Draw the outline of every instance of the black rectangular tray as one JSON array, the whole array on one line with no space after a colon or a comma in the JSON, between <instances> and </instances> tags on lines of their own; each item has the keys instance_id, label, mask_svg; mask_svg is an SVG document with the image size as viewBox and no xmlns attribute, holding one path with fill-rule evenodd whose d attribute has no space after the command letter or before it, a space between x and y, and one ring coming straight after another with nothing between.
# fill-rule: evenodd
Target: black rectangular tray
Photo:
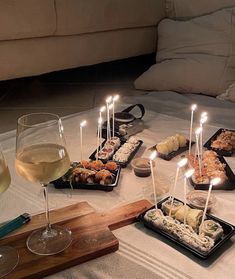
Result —
<instances>
[{"instance_id":1,"label":"black rectangular tray","mask_svg":"<svg viewBox=\"0 0 235 279\"><path fill-rule=\"evenodd\" d=\"M191 253L195 256L200 258L204 260L208 259L211 255L215 253L222 245L232 237L235 232L235 227L232 225L212 215L208 214L206 214L207 219L210 219L215 221L219 223L222 227L224 231L224 234L222 238L216 242L213 248L207 253L203 253L191 247L184 243L182 243L177 239L175 237L164 231L155 227L150 223L144 219L144 216L146 212L154 208L154 205L152 208L147 210L138 216L138 220L144 224L144 226L165 237L173 242L178 245L178 246L183 248ZM167 197L158 203L157 206L160 210L163 202L164 202L170 197ZM183 202L182 201L176 198L175 199L175 200L179 201Z\"/></svg>"},{"instance_id":2,"label":"black rectangular tray","mask_svg":"<svg viewBox=\"0 0 235 279\"><path fill-rule=\"evenodd\" d=\"M204 145L207 149L215 151L218 155L228 157L232 156L235 151L234 149L229 151L221 149L213 148L212 149L211 144L215 139L216 141L217 136L223 132L224 131L231 131L235 132L235 131L230 129L220 128Z\"/></svg>"},{"instance_id":3,"label":"black rectangular tray","mask_svg":"<svg viewBox=\"0 0 235 279\"><path fill-rule=\"evenodd\" d=\"M127 162L124 163L118 162L114 160L113 161L120 165L122 168L126 168L131 161L137 153L143 143L143 141L141 140L139 140L139 143L134 150L133 150L128 159ZM90 155L89 159L94 160L96 160L96 155L97 151L96 150ZM104 141L101 145L100 147L102 148L104 145L106 141ZM121 147L125 142L126 141L121 141ZM108 161L106 160L100 160L105 163ZM111 159L113 158L109 159L109 160L113 160Z\"/></svg>"},{"instance_id":4,"label":"black rectangular tray","mask_svg":"<svg viewBox=\"0 0 235 279\"><path fill-rule=\"evenodd\" d=\"M187 145L184 147L179 148L177 151L174 151L170 153L167 155L163 154L158 152L158 157L159 157L167 161L169 161L175 157L188 150L189 148L189 141L187 141ZM152 147L151 146L151 150L156 150L156 148L157 144ZM192 145L196 144L194 143L196 142L192 141Z\"/></svg>"},{"instance_id":5,"label":"black rectangular tray","mask_svg":"<svg viewBox=\"0 0 235 279\"><path fill-rule=\"evenodd\" d=\"M226 165L225 167L225 171L228 178L228 179L217 185L212 188L212 190L234 190L235 188L235 176L233 172L223 157L219 156L218 159L219 157L220 162ZM198 184L194 182L192 178L189 178L189 180L191 184L194 188L196 190L208 190L209 188L209 184Z\"/></svg>"},{"instance_id":6,"label":"black rectangular tray","mask_svg":"<svg viewBox=\"0 0 235 279\"><path fill-rule=\"evenodd\" d=\"M72 187L74 189L96 190L107 191L107 192L112 191L116 186L117 188L119 180L120 176L121 168L122 167L118 166L117 170L112 172L115 176L115 179L113 183L111 184L104 185L100 184L88 184L90 183L85 184L81 183L77 183L73 182ZM69 188L71 189L71 186L69 181L65 181L61 178L60 178L56 180L49 183L53 184L56 189L60 189Z\"/></svg>"}]
</instances>

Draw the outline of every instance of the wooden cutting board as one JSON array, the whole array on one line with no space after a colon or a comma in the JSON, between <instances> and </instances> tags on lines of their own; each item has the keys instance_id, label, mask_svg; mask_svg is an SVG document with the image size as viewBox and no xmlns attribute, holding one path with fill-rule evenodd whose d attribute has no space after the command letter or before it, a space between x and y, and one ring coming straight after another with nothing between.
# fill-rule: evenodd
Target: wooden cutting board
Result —
<instances>
[{"instance_id":1,"label":"wooden cutting board","mask_svg":"<svg viewBox=\"0 0 235 279\"><path fill-rule=\"evenodd\" d=\"M60 224L72 230L73 240L71 246L64 251L56 255L50 256L39 256L32 253L26 248L26 240L28 236L32 231L45 225L45 215L41 214L33 216L31 221L16 232L10 236L0 241L0 245L9 245L16 248L19 252L20 260L16 269L4 278L31 278L35 279L44 277L81 263L101 256L113 252L117 250L119 245L118 241L111 231L129 224L133 223L138 215L153 206L148 200L141 200L103 213L96 212L87 202L83 202L63 208L51 211L50 215L52 224Z\"/></svg>"}]
</instances>

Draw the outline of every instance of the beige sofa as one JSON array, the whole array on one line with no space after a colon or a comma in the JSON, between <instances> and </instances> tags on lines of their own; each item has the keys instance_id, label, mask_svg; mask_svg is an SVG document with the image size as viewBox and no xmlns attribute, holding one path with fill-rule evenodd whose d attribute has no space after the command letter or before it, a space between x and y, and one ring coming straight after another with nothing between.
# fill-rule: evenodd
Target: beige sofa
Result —
<instances>
[{"instance_id":1,"label":"beige sofa","mask_svg":"<svg viewBox=\"0 0 235 279\"><path fill-rule=\"evenodd\" d=\"M36 75L53 71L87 65L145 54L156 51L156 36L157 32L156 25L165 15L165 0L44 0L0 0L0 80L10 79L20 77Z\"/></svg>"}]
</instances>

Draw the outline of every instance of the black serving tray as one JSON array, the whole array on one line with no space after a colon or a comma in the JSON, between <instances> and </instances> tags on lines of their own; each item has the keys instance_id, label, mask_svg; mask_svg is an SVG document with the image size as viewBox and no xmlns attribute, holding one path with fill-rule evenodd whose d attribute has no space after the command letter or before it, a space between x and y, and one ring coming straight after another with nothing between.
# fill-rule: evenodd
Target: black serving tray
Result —
<instances>
[{"instance_id":1,"label":"black serving tray","mask_svg":"<svg viewBox=\"0 0 235 279\"><path fill-rule=\"evenodd\" d=\"M233 149L229 151L221 149L213 148L212 149L211 145L214 140L216 140L217 136L223 132L224 131L230 131L235 132L234 130L227 129L223 128L220 128L204 145L207 149L215 151L218 155L228 157L232 156L235 151L234 149Z\"/></svg>"},{"instance_id":2,"label":"black serving tray","mask_svg":"<svg viewBox=\"0 0 235 279\"><path fill-rule=\"evenodd\" d=\"M96 183L95 184L85 183L87 184L73 182L71 188L70 181L65 181L61 178L60 178L49 183L53 184L56 189L62 189L67 188L91 190L95 190L108 191L106 192L111 191L116 187L118 186L119 179L121 170L121 168L122 167L118 166L117 170L113 171L112 172L115 178L113 183L111 184L104 185Z\"/></svg>"},{"instance_id":3,"label":"black serving tray","mask_svg":"<svg viewBox=\"0 0 235 279\"><path fill-rule=\"evenodd\" d=\"M139 143L134 150L133 150L128 159L127 162L123 163L119 162L116 161L111 158L109 160L111 160L115 162L123 168L126 168L131 161L134 157L140 148L143 143L143 141L141 140L139 140ZM96 150L90 155L89 159L94 160L96 160L96 155L97 151ZM104 141L101 145L100 147L102 148L104 145L106 141ZM123 145L126 141L121 141L121 146L119 148ZM99 159L100 160L104 163L108 162L106 161L108 160L103 160ZM114 152L117 152L118 148L117 150Z\"/></svg>"},{"instance_id":4,"label":"black serving tray","mask_svg":"<svg viewBox=\"0 0 235 279\"><path fill-rule=\"evenodd\" d=\"M220 161L222 163L226 165L225 167L225 171L228 178L228 179L217 185L212 188L212 190L234 190L235 188L235 176L233 172L226 161L223 157L219 156L218 158ZM196 190L208 190L209 188L209 184L196 184L190 176L189 180L191 184L194 188Z\"/></svg>"},{"instance_id":5,"label":"black serving tray","mask_svg":"<svg viewBox=\"0 0 235 279\"><path fill-rule=\"evenodd\" d=\"M159 157L165 160L169 161L175 157L188 150L189 148L189 142L187 139L187 143L185 147L181 147L176 151L174 151L170 153L167 155L163 154L158 152L158 157ZM157 144L152 147L151 146L151 150L156 150ZM194 143L196 142L192 141L192 145L196 144Z\"/></svg>"},{"instance_id":6,"label":"black serving tray","mask_svg":"<svg viewBox=\"0 0 235 279\"><path fill-rule=\"evenodd\" d=\"M202 259L205 260L207 259L213 254L226 242L232 237L235 232L235 227L232 225L212 215L208 214L206 214L207 219L210 219L215 221L219 223L222 227L224 231L224 234L222 238L217 241L216 242L213 248L207 253L203 253L191 247L186 244L181 242L176 238L170 234L162 230L155 227L149 222L144 219L144 216L146 212L154 208L154 205L152 208L147 210L138 216L138 220L144 224L144 226L165 237L169 240L170 240L180 247L181 247L193 254L193 255ZM163 202L164 202L170 197L167 197L158 203L157 206L160 210ZM183 202L180 200L175 198L175 200Z\"/></svg>"}]
</instances>

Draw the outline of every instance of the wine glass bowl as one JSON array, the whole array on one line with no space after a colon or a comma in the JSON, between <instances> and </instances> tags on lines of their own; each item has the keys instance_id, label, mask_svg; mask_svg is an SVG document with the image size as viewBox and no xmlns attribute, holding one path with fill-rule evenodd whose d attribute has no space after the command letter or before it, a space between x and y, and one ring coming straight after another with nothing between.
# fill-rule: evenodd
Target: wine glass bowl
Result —
<instances>
[{"instance_id":1,"label":"wine glass bowl","mask_svg":"<svg viewBox=\"0 0 235 279\"><path fill-rule=\"evenodd\" d=\"M11 272L17 265L19 261L19 255L16 249L12 247L8 246L0 246L0 278L1 278ZM0 146L0 194L6 191L10 185L11 181L11 178L9 170Z\"/></svg>"},{"instance_id":2,"label":"wine glass bowl","mask_svg":"<svg viewBox=\"0 0 235 279\"><path fill-rule=\"evenodd\" d=\"M47 185L52 181L57 179L66 173L70 166L70 161L68 153L66 149L62 123L60 118L57 115L49 113L33 113L19 117L17 125L16 150L16 157L15 164L17 173L26 180L39 183L43 186L46 209L46 217L47 223L46 227L33 232L31 234L27 240L27 246L29 250L38 255L50 255L59 253L68 247L71 243L72 239L70 230L56 225L51 225L49 216L48 197Z\"/></svg>"}]
</instances>

